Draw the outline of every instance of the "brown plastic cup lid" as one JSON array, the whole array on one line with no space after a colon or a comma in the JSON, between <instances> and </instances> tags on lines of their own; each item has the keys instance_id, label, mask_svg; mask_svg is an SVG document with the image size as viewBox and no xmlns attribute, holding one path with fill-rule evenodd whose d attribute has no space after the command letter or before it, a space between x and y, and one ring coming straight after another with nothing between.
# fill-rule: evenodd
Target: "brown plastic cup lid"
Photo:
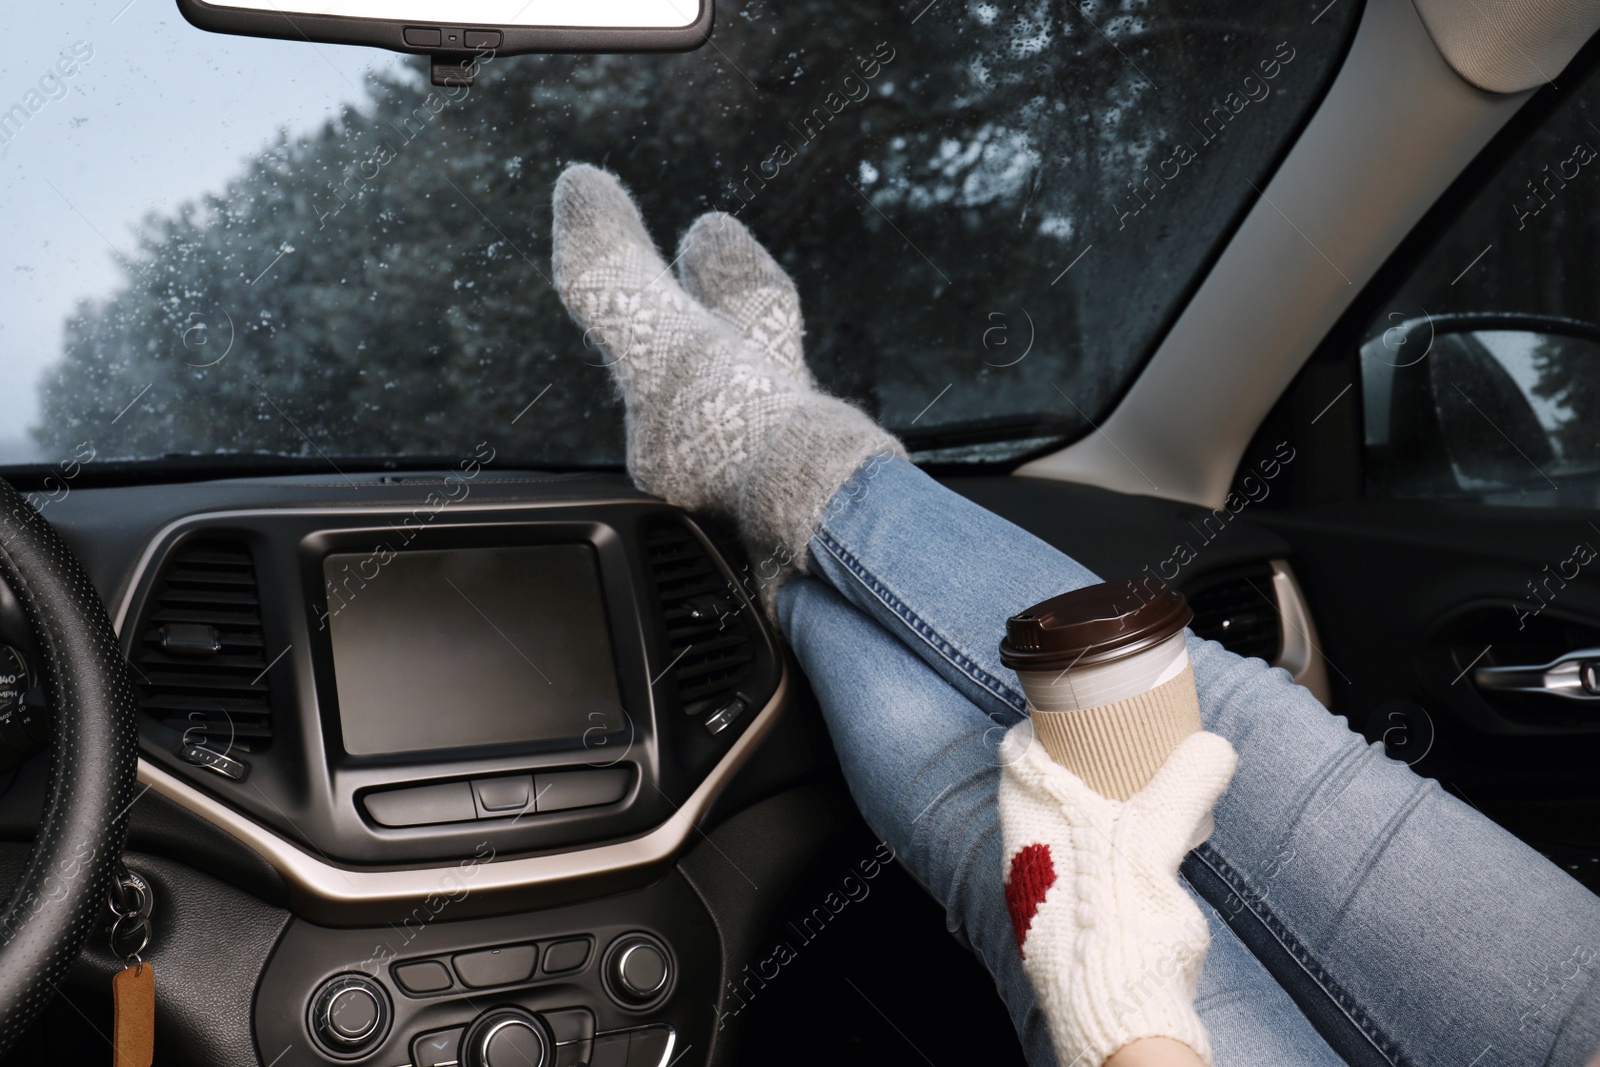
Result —
<instances>
[{"instance_id":1,"label":"brown plastic cup lid","mask_svg":"<svg viewBox=\"0 0 1600 1067\"><path fill-rule=\"evenodd\" d=\"M1173 637L1192 621L1193 613L1182 594L1153 578L1112 581L1076 589L1038 603L1007 620L1007 635L1000 645L1001 662L1008 668L1019 671L1060 670L1102 663L1138 653Z\"/></svg>"}]
</instances>

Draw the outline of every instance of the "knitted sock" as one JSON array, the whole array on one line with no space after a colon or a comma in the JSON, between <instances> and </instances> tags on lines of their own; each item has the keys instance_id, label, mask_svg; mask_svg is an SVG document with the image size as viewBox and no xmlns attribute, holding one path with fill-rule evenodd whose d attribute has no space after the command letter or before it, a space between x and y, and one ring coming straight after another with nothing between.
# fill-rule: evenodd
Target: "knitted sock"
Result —
<instances>
[{"instance_id":1,"label":"knitted sock","mask_svg":"<svg viewBox=\"0 0 1600 1067\"><path fill-rule=\"evenodd\" d=\"M858 408L821 392L787 368L800 365L798 305L794 314L793 343L764 327L765 315L747 313L760 302L732 295L733 287L709 280L732 278L736 270L721 261L725 253L748 265L754 240L708 240L691 275L726 310L715 314L683 289L657 251L631 198L612 174L580 164L563 172L554 189L553 264L555 284L571 316L603 353L626 406L628 470L639 487L689 509L712 509L737 514L746 540L767 561L774 580L805 565L806 545L825 506L856 469L874 455L905 455L902 447ZM786 300L794 286L763 251L762 286ZM770 610L776 580L764 587Z\"/></svg>"},{"instance_id":2,"label":"knitted sock","mask_svg":"<svg viewBox=\"0 0 1600 1067\"><path fill-rule=\"evenodd\" d=\"M1059 1064L1097 1067L1122 1047L1141 1038L1164 1037L1182 1041L1211 1063L1208 1035L1192 1005L1209 938L1205 918L1176 878L1179 864L1232 775L1236 758L1228 742L1212 733L1194 733L1181 742L1145 787L1123 802L1102 796L1048 756L1025 721L1009 731L1000 749L1003 766L999 800L1003 844L1005 897L1027 974L1048 1021Z\"/></svg>"},{"instance_id":3,"label":"knitted sock","mask_svg":"<svg viewBox=\"0 0 1600 1067\"><path fill-rule=\"evenodd\" d=\"M730 325L775 365L805 386L815 389L815 383L805 362L802 344L804 329L798 292L791 278L743 224L730 214L712 211L698 218L680 240L676 263L683 288Z\"/></svg>"},{"instance_id":4,"label":"knitted sock","mask_svg":"<svg viewBox=\"0 0 1600 1067\"><path fill-rule=\"evenodd\" d=\"M590 166L575 166L562 173L555 186L552 262L555 284L570 314L602 352L626 405L628 470L639 487L686 508L736 510L740 481L756 450L804 399L804 393L785 375L751 355L735 331L684 292L657 251L632 200L613 175Z\"/></svg>"}]
</instances>

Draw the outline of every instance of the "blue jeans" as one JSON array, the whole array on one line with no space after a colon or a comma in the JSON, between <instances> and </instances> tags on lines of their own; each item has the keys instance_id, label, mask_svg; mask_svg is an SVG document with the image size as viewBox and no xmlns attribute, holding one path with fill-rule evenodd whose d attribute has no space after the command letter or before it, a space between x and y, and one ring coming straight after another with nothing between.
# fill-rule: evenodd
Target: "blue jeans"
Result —
<instances>
[{"instance_id":1,"label":"blue jeans","mask_svg":"<svg viewBox=\"0 0 1600 1067\"><path fill-rule=\"evenodd\" d=\"M1204 725L1230 740L1240 756L1237 773L1215 810L1215 832L1184 862L1184 879L1210 921L1212 940L1196 1002L1220 1065L1373 1064L1490 1067L1583 1065L1600 1044L1600 899L1516 838L1353 732L1283 671L1189 636ZM777 599L781 625L814 687L856 802L871 827L946 910L948 930L973 950L992 974L1033 1066L1054 1063L1048 1033L1022 966L1003 898L997 802L999 740L1025 713L1024 696L997 656L1005 618L1031 603L1098 580L1090 571L1036 538L938 485L905 461L876 459L863 466L829 504L810 546L812 576L788 581Z\"/></svg>"}]
</instances>

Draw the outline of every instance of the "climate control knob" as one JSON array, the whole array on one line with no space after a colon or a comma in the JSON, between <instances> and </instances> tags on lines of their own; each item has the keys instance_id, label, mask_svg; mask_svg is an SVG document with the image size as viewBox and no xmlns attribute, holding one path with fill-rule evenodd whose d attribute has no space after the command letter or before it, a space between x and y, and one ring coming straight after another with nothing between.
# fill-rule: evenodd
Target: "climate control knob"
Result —
<instances>
[{"instance_id":1,"label":"climate control knob","mask_svg":"<svg viewBox=\"0 0 1600 1067\"><path fill-rule=\"evenodd\" d=\"M327 1050L341 1056L354 1056L370 1050L381 1041L389 1026L391 1010L388 995L380 985L363 974L347 974L335 977L322 985L312 999L309 1019L312 1031Z\"/></svg>"},{"instance_id":2,"label":"climate control knob","mask_svg":"<svg viewBox=\"0 0 1600 1067\"><path fill-rule=\"evenodd\" d=\"M535 1016L518 1008L507 1007L490 1010L479 1016L468 1029L462 1041L462 1062L465 1067L543 1067L552 1062L553 1043L543 1023Z\"/></svg>"},{"instance_id":3,"label":"climate control knob","mask_svg":"<svg viewBox=\"0 0 1600 1067\"><path fill-rule=\"evenodd\" d=\"M616 998L632 1007L640 1007L659 998L669 986L672 973L671 957L666 947L655 939L642 934L630 934L614 942L607 953L606 976L609 987Z\"/></svg>"}]
</instances>

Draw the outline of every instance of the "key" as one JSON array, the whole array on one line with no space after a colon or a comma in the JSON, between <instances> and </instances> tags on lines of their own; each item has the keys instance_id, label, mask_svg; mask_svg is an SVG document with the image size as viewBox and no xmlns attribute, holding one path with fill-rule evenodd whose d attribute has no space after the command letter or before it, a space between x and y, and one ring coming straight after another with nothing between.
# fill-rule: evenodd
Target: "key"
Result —
<instances>
[{"instance_id":1,"label":"key","mask_svg":"<svg viewBox=\"0 0 1600 1067\"><path fill-rule=\"evenodd\" d=\"M152 888L145 879L121 866L109 892L109 906L114 917L109 936L112 951L123 958L125 967L113 977L114 1022L113 1027L113 1067L152 1067L155 1021L154 963L143 960L141 955L150 942L149 916L153 908Z\"/></svg>"}]
</instances>

